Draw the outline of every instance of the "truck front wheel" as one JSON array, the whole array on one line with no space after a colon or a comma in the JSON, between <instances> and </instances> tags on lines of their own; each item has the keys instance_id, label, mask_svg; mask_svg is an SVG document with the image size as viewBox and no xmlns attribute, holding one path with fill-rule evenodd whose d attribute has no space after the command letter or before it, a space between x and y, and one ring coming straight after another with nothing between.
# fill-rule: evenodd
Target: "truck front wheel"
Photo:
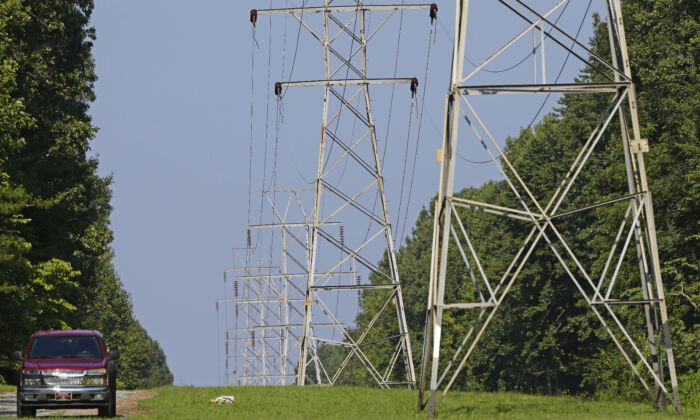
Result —
<instances>
[{"instance_id":1,"label":"truck front wheel","mask_svg":"<svg viewBox=\"0 0 700 420\"><path fill-rule=\"evenodd\" d=\"M116 390L116 386L113 386L111 395L111 399L109 409L108 417L116 417L116 405L117 407L116 400L116 395L117 391Z\"/></svg>"},{"instance_id":2,"label":"truck front wheel","mask_svg":"<svg viewBox=\"0 0 700 420\"><path fill-rule=\"evenodd\" d=\"M28 407L24 407L21 402L20 395L21 394L17 393L17 412L16 414L18 418L29 417L36 417L36 408Z\"/></svg>"},{"instance_id":3,"label":"truck front wheel","mask_svg":"<svg viewBox=\"0 0 700 420\"><path fill-rule=\"evenodd\" d=\"M106 417L111 418L116 417L116 377L111 381L110 390L110 397L108 405L104 407L98 408L98 413L99 417Z\"/></svg>"},{"instance_id":4,"label":"truck front wheel","mask_svg":"<svg viewBox=\"0 0 700 420\"><path fill-rule=\"evenodd\" d=\"M111 418L116 416L116 397L115 393L112 393L109 402L106 406L98 408L98 417L104 417Z\"/></svg>"},{"instance_id":5,"label":"truck front wheel","mask_svg":"<svg viewBox=\"0 0 700 420\"><path fill-rule=\"evenodd\" d=\"M98 408L98 416L101 417L111 418L116 416L116 412L115 407L116 406L115 401L111 397L108 405Z\"/></svg>"}]
</instances>

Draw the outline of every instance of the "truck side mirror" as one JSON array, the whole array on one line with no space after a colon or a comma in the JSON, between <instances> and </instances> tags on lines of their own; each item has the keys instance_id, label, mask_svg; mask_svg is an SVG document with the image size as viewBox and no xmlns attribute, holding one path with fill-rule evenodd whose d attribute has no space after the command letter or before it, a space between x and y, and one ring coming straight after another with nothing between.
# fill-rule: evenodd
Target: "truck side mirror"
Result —
<instances>
[{"instance_id":1,"label":"truck side mirror","mask_svg":"<svg viewBox=\"0 0 700 420\"><path fill-rule=\"evenodd\" d=\"M120 353L118 349L112 349L114 350L109 350L108 356L108 360L118 360L120 357Z\"/></svg>"},{"instance_id":2,"label":"truck side mirror","mask_svg":"<svg viewBox=\"0 0 700 420\"><path fill-rule=\"evenodd\" d=\"M16 360L23 360L23 352L19 350L17 350L12 352L12 358Z\"/></svg>"}]
</instances>

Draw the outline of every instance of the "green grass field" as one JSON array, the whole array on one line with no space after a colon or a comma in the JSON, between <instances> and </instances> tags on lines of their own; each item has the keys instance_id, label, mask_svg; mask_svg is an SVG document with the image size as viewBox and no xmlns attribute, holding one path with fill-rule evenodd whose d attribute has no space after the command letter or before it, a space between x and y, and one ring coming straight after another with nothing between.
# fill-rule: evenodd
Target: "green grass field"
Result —
<instances>
[{"instance_id":1,"label":"green grass field","mask_svg":"<svg viewBox=\"0 0 700 420\"><path fill-rule=\"evenodd\" d=\"M150 410L137 418L145 420L152 419L182 420L199 419L362 419L425 419L425 413L416 413L417 395L415 391L396 389L385 391L377 389L352 387L214 387L208 388L169 386L156 389L158 396L139 402L139 409ZM453 392L446 397L438 412L437 419L633 419L679 419L670 408L666 413L658 413L650 403L608 402L594 401L573 397L538 396L513 393ZM229 405L216 405L208 401L221 395L233 395L236 403ZM700 419L700 409L684 408L683 419ZM14 387L0 385L0 392L14 391Z\"/></svg>"},{"instance_id":2,"label":"green grass field","mask_svg":"<svg viewBox=\"0 0 700 420\"><path fill-rule=\"evenodd\" d=\"M155 410L140 417L144 419L286 419L425 419L425 414L416 412L417 392L398 389L387 391L375 389L348 387L235 387L206 388L186 387L165 387L157 389L160 394L154 398L140 402L139 408ZM446 397L438 413L438 419L597 419L605 418L624 419L642 419L677 418L669 408L668 413L658 413L650 403L607 402L591 401L573 397L557 397L537 396L513 393L463 393L453 392ZM233 395L236 403L229 405L214 405L209 400L221 395ZM683 418L700 418L700 409L685 409Z\"/></svg>"},{"instance_id":3,"label":"green grass field","mask_svg":"<svg viewBox=\"0 0 700 420\"><path fill-rule=\"evenodd\" d=\"M0 393L14 392L16 389L16 387L12 385L8 385L0 384Z\"/></svg>"}]
</instances>

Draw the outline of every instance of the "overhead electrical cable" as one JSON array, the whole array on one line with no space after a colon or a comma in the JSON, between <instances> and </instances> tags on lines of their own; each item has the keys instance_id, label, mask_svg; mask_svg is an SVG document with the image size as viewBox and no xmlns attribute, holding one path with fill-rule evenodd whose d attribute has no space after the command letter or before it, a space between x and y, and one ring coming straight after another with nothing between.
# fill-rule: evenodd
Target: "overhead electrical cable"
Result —
<instances>
[{"instance_id":1,"label":"overhead electrical cable","mask_svg":"<svg viewBox=\"0 0 700 420\"><path fill-rule=\"evenodd\" d=\"M397 217L396 219L397 227L400 220L405 178L409 147L411 130L412 116L414 102L412 98L409 114L407 134L407 138L405 146L404 162L403 164L399 203L397 207ZM382 157L382 166L384 161L384 155L386 152L389 141L389 136L393 104L395 85L392 83L392 92L391 96L388 120L384 149ZM400 14L399 29L393 77L396 78L397 72L402 29L403 13L403 9ZM394 237L394 246L398 238ZM402 5L405 3L402 0ZM375 204L376 202L376 195L375 197Z\"/></svg>"},{"instance_id":2,"label":"overhead electrical cable","mask_svg":"<svg viewBox=\"0 0 700 420\"><path fill-rule=\"evenodd\" d=\"M531 57L540 46L542 42L538 42L534 48L532 52L527 53L522 59L518 61L514 64L503 68L498 69L494 69L482 68L481 71L492 73L497 73L506 72L512 70L516 68L523 63L530 57ZM445 33L450 39L453 43L455 41L452 35L441 21L440 22L441 27ZM555 26L559 20L570 3L571 2L566 2L564 6L554 22ZM465 60L475 67L479 65L465 55ZM553 27L549 29L548 34L552 31Z\"/></svg>"},{"instance_id":3,"label":"overhead electrical cable","mask_svg":"<svg viewBox=\"0 0 700 420\"><path fill-rule=\"evenodd\" d=\"M268 147L269 139L269 107L271 87L271 63L272 29L272 20L269 18L268 60L266 102L266 114L265 137L262 182L260 201L259 220L258 224L262 224L264 205L264 191L266 188ZM277 154L279 135L279 125L281 104L279 99L277 103L275 133L274 158L272 163L273 165L270 181L274 190L276 187L277 163ZM286 15L285 17L285 27L283 37L282 71L284 74L284 69L286 57L287 32L286 29ZM271 229L271 236L270 257L272 260L272 252L274 241L274 231ZM260 234L256 228L256 233L255 248L259 246ZM297 34L296 46L294 57L294 62L296 59L296 49L298 47L300 27ZM291 79L294 65L292 63L292 69L290 73L290 81ZM306 0L304 0L301 7L304 8ZM269 5L272 6L272 0ZM273 218L275 213L272 213Z\"/></svg>"},{"instance_id":4,"label":"overhead electrical cable","mask_svg":"<svg viewBox=\"0 0 700 420\"><path fill-rule=\"evenodd\" d=\"M248 193L248 224L249 226L251 221L252 193L252 176L253 154L254 124L254 96L255 90L254 86L255 62L255 50L251 43L251 88L250 111L250 134L249 157L249 171L248 182L249 186ZM254 26L251 33L254 40Z\"/></svg>"},{"instance_id":5,"label":"overhead electrical cable","mask_svg":"<svg viewBox=\"0 0 700 420\"><path fill-rule=\"evenodd\" d=\"M480 70L490 73L499 73L506 72L512 70L516 68L522 64L529 58L534 55L541 45L541 40L533 47L532 51L528 53L520 60L513 65L498 69L490 69L484 68ZM562 8L560 12L554 22L554 25L556 25L564 13L571 2L567 1ZM476 67L480 64L475 63L465 55L465 60ZM552 32L553 28L550 28L546 35L548 35Z\"/></svg>"},{"instance_id":6,"label":"overhead electrical cable","mask_svg":"<svg viewBox=\"0 0 700 420\"><path fill-rule=\"evenodd\" d=\"M548 93L541 104L538 110L530 122L524 132L529 132L532 126L535 122L544 108L552 93ZM577 40L580 34L582 27L585 22L588 12L592 4L592 0L589 0L588 5L579 24L578 29L575 36L575 40ZM556 84L560 78L567 63L571 55L571 51L568 51L567 55L555 79L554 84ZM484 161L474 161L466 158L456 151L457 156L463 160L473 164L485 164L493 161L493 159L489 159ZM562 12L554 23L556 23L565 9L569 2L567 2ZM570 48L574 48L575 41L572 43ZM521 134L516 141L520 140L523 134ZM550 29L549 33L553 29Z\"/></svg>"},{"instance_id":7,"label":"overhead electrical cable","mask_svg":"<svg viewBox=\"0 0 700 420\"><path fill-rule=\"evenodd\" d=\"M394 100L395 86L396 85L392 84L391 91L391 95L389 105L389 109L387 127L383 150L380 162L382 166L385 158L389 141L389 131L391 123L392 113ZM393 78L396 78L397 74L401 40L403 17L403 8L400 12L396 51L395 58ZM368 226L363 242L366 242L371 230L372 222L370 219ZM372 212L375 212L379 195L379 191L377 191L374 198L374 202L372 208ZM403 6L406 0L402 0L402 4Z\"/></svg>"},{"instance_id":8,"label":"overhead electrical cable","mask_svg":"<svg viewBox=\"0 0 700 420\"><path fill-rule=\"evenodd\" d=\"M394 100L395 88L395 84L391 84L391 90L390 103L387 123L387 127L384 146L382 154L381 164L383 165L385 156L387 151L387 146L389 142L389 135L391 123L393 106ZM397 43L393 75L393 79L397 77L398 63L399 59L399 55L401 40L402 28L403 16L404 14L403 9L400 11L399 22L399 29L397 37ZM402 0L402 7L404 4L406 0Z\"/></svg>"},{"instance_id":9,"label":"overhead electrical cable","mask_svg":"<svg viewBox=\"0 0 700 420\"><path fill-rule=\"evenodd\" d=\"M427 89L427 85L429 69L431 46L430 38L433 36L433 29L431 26L431 33L429 38L426 61L426 66L424 74L424 85L420 108L421 107L415 148L408 197L401 230L401 234L399 242L399 247L400 247L405 237L405 231L407 223L408 212L409 212L413 188L418 153L423 119L423 114L425 107L425 97ZM397 219L397 224L400 222Z\"/></svg>"},{"instance_id":10,"label":"overhead electrical cable","mask_svg":"<svg viewBox=\"0 0 700 420\"><path fill-rule=\"evenodd\" d=\"M268 19L269 23L268 40L268 59L266 92L270 92L271 82L272 32L272 20ZM267 158L267 145L269 141L270 104L270 94L266 93L266 108L265 131L265 149L266 151L265 158ZM261 216L260 224L261 224L265 198L264 196L266 174L264 169L263 178L263 183L260 196ZM276 158L277 136L275 138L275 159L273 162L272 178L274 178L276 174ZM270 239L271 243L270 250L270 254L272 251L274 240L274 230L270 229ZM262 233L256 232L256 244L259 237ZM276 123L280 117L277 114ZM276 134L278 131L278 127L276 124ZM272 7L272 1L270 1L270 7ZM274 179L271 180L274 186ZM274 213L270 215L274 218Z\"/></svg>"},{"instance_id":11,"label":"overhead electrical cable","mask_svg":"<svg viewBox=\"0 0 700 420\"><path fill-rule=\"evenodd\" d=\"M284 19L283 42L282 41L283 47L282 52L281 75L281 79L279 80L284 80L285 73L286 59L287 46L288 18L287 14L285 14ZM285 0L285 8L289 7L288 6L288 0ZM297 45L298 47L298 42Z\"/></svg>"},{"instance_id":12,"label":"overhead electrical cable","mask_svg":"<svg viewBox=\"0 0 700 420\"><path fill-rule=\"evenodd\" d=\"M295 46L293 58L289 75L288 82L291 82L296 60L300 37L302 25L302 20L304 16L304 11L306 0L303 0L301 6L300 5L301 10L299 19L299 23L297 33ZM281 96L283 98L286 93L287 88ZM285 37L286 39L286 32Z\"/></svg>"},{"instance_id":13,"label":"overhead electrical cable","mask_svg":"<svg viewBox=\"0 0 700 420\"><path fill-rule=\"evenodd\" d=\"M264 152L262 174L260 199L258 224L262 224L264 209L264 191L266 187L268 151L269 135L269 103L270 95L266 93L266 110L265 133ZM267 86L269 89L271 77L271 49L269 44L268 46L268 58L267 81ZM261 234L259 229L256 229L255 249L259 244ZM268 19L269 25L269 41L271 44L271 39L272 23L271 19Z\"/></svg>"},{"instance_id":14,"label":"overhead electrical cable","mask_svg":"<svg viewBox=\"0 0 700 420\"><path fill-rule=\"evenodd\" d=\"M415 101L411 100L411 106L409 112L407 135L404 158L402 174L399 201L398 205L396 223L398 228L400 224L402 204L405 184L406 174L406 169L408 165L408 156L411 137L412 116L414 104ZM394 238L394 246L396 246L397 242L400 242L396 236Z\"/></svg>"},{"instance_id":15,"label":"overhead electrical cable","mask_svg":"<svg viewBox=\"0 0 700 420\"><path fill-rule=\"evenodd\" d=\"M554 83L556 84L561 76L565 67L572 53L571 50L575 45L576 41L577 41L589 10L592 4L592 0L589 0L586 10L580 23L574 39L569 50L565 59L558 73ZM542 103L540 107L528 126L528 130L539 116L540 113L544 107L551 95L551 93L548 93Z\"/></svg>"},{"instance_id":16,"label":"overhead electrical cable","mask_svg":"<svg viewBox=\"0 0 700 420\"><path fill-rule=\"evenodd\" d=\"M279 98L276 102L276 111L274 147L274 154L272 176L272 202L276 204L278 157L278 150L280 130L280 125L284 122L283 103ZM284 78L286 62L287 38L287 29L288 17L285 13L284 19L282 49L281 77ZM275 265L273 264L274 238L274 229L270 229L270 266ZM268 73L268 90L267 96L269 102L271 81ZM274 208L270 207L271 217L274 221L275 215ZM270 50L272 43L272 34L270 30ZM288 7L288 0L285 0L285 7ZM270 7L272 7L272 1L270 1ZM297 39L297 47L298 45L298 37Z\"/></svg>"}]
</instances>

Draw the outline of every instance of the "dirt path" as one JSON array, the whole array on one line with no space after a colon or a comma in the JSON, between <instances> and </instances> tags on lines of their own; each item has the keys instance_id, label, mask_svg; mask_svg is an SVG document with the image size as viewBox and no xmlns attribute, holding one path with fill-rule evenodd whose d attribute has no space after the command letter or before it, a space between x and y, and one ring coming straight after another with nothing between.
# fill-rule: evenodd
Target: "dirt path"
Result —
<instances>
[{"instance_id":1,"label":"dirt path","mask_svg":"<svg viewBox=\"0 0 700 420\"><path fill-rule=\"evenodd\" d=\"M117 417L124 418L134 417L147 412L138 410L138 401L154 397L157 393L156 391L117 391ZM37 410L37 417L61 416L80 417L97 417L97 409L77 409L75 410ZM0 394L0 417L16 417L16 392Z\"/></svg>"}]
</instances>

